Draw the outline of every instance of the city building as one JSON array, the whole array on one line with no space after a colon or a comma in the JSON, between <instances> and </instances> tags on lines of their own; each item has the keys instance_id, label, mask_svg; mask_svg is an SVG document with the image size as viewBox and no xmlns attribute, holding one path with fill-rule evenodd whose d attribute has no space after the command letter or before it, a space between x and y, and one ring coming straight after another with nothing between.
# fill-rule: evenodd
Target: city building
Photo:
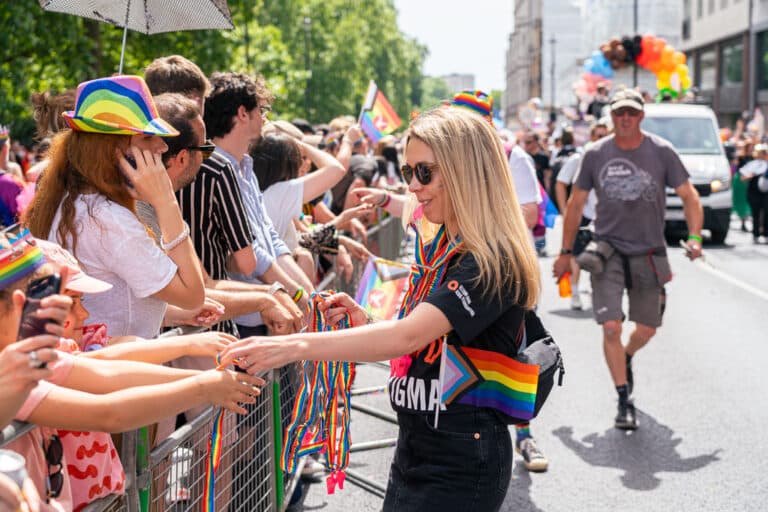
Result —
<instances>
[{"instance_id":1,"label":"city building","mask_svg":"<svg viewBox=\"0 0 768 512\"><path fill-rule=\"evenodd\" d=\"M472 74L465 74L454 73L439 77L444 80L448 86L449 90L456 92L468 89L475 90L475 76Z\"/></svg>"},{"instance_id":2,"label":"city building","mask_svg":"<svg viewBox=\"0 0 768 512\"><path fill-rule=\"evenodd\" d=\"M723 126L732 126L744 111L750 112L757 106L763 108L768 107L768 0L683 0L682 47L686 54L693 83L699 90L700 97L711 104Z\"/></svg>"},{"instance_id":3,"label":"city building","mask_svg":"<svg viewBox=\"0 0 768 512\"><path fill-rule=\"evenodd\" d=\"M532 97L541 97L542 85L541 67L542 49L541 19L542 7L540 0L516 0L513 11L514 21L514 28L509 38L506 61L506 87L504 97L504 120L509 127L517 117L518 109Z\"/></svg>"},{"instance_id":4,"label":"city building","mask_svg":"<svg viewBox=\"0 0 768 512\"><path fill-rule=\"evenodd\" d=\"M514 28L509 40L506 67L505 115L508 124L517 117L518 111L530 97L540 97L544 110L577 105L572 86L581 77L583 62L605 42L614 37L630 36L649 33L662 38L678 50L681 44L680 30L684 7L678 2L666 0L516 0L514 11ZM611 85L637 86L652 93L656 92L656 78L651 72L631 66L615 73Z\"/></svg>"}]
</instances>

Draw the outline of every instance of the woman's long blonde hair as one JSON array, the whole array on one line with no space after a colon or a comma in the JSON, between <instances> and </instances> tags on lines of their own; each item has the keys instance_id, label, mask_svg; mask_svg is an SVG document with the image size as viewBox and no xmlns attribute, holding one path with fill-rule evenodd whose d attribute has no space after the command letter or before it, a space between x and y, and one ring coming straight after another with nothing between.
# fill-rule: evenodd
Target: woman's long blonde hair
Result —
<instances>
[{"instance_id":1,"label":"woman's long blonde hair","mask_svg":"<svg viewBox=\"0 0 768 512\"><path fill-rule=\"evenodd\" d=\"M129 144L130 136L90 133L66 130L54 136L50 152L50 161L42 177L38 182L37 191L33 200L23 219L33 236L47 240L57 211L61 204L61 217L55 238L57 242L64 246L68 245L67 238L72 237L70 251L76 255L77 231L74 220L75 216L75 199L80 195L86 193L99 193L111 201L135 212L135 201L128 191L118 164L117 152Z\"/></svg>"},{"instance_id":2,"label":"woman's long blonde hair","mask_svg":"<svg viewBox=\"0 0 768 512\"><path fill-rule=\"evenodd\" d=\"M487 120L473 113L456 108L440 107L420 115L411 125L410 136L419 139L432 150L445 188L449 198L446 215L455 221L466 251L474 256L480 271L479 281L484 292L500 296L511 293L515 301L527 309L532 309L538 301L541 286L539 266L520 207L503 147L500 139Z\"/></svg>"}]
</instances>

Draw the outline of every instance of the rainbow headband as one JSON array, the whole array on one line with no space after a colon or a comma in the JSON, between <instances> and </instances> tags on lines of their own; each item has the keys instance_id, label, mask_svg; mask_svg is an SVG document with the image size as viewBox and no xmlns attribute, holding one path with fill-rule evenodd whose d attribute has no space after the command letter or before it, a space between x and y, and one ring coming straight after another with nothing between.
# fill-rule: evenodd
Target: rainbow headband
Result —
<instances>
[{"instance_id":1,"label":"rainbow headband","mask_svg":"<svg viewBox=\"0 0 768 512\"><path fill-rule=\"evenodd\" d=\"M6 235L8 245L2 242L2 249L0 249L0 290L3 290L15 282L27 276L32 273L46 262L42 252L37 245L35 240L27 229L23 229L18 235Z\"/></svg>"}]
</instances>

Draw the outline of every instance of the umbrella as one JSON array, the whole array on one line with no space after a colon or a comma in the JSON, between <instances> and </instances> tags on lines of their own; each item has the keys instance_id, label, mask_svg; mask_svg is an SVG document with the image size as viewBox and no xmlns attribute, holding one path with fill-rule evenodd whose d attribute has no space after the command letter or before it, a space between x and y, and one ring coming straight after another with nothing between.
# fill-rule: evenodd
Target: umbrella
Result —
<instances>
[{"instance_id":1,"label":"umbrella","mask_svg":"<svg viewBox=\"0 0 768 512\"><path fill-rule=\"evenodd\" d=\"M148 34L152 34L175 31L203 29L234 29L226 0L39 0L40 6L45 10L70 14L100 21L124 28L123 34L119 73L122 73L127 33L128 29Z\"/></svg>"}]
</instances>

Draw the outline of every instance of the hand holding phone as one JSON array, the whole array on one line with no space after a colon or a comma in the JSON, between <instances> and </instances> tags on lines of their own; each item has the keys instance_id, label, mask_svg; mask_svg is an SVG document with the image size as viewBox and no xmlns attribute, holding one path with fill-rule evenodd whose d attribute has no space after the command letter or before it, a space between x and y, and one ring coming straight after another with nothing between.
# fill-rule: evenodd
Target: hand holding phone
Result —
<instances>
[{"instance_id":1,"label":"hand holding phone","mask_svg":"<svg viewBox=\"0 0 768 512\"><path fill-rule=\"evenodd\" d=\"M55 320L50 318L41 318L37 313L43 299L48 296L60 293L62 280L59 274L53 274L32 281L28 286L26 293L27 297L23 309L17 339L20 340L47 333L46 328L46 324L51 323L60 323Z\"/></svg>"}]
</instances>

